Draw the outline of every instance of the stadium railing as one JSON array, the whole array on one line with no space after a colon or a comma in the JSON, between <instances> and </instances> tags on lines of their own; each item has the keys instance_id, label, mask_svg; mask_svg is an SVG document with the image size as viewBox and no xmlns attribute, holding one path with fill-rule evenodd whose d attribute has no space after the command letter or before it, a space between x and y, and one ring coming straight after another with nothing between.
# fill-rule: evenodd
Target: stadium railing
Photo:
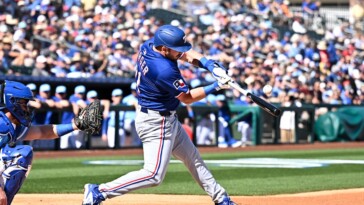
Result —
<instances>
[{"instance_id":1,"label":"stadium railing","mask_svg":"<svg viewBox=\"0 0 364 205\"><path fill-rule=\"evenodd\" d=\"M247 116L251 115L250 127L251 127L251 146L266 144L281 144L280 137L280 124L281 117L275 118L257 106L244 106L230 105L232 117L229 123L233 130L234 138L237 140L241 140L241 133L237 131L237 123L242 120L246 119ZM319 104L310 104L299 107L283 107L277 106L283 111L294 112L294 139L293 143L299 144L304 143L312 143L319 140L315 135L314 130L315 123L317 119L316 110L322 108L327 109L327 112L331 112L343 107L356 107L364 109L363 105L359 106L345 105ZM218 110L218 107L214 106L191 106L196 116L192 122L193 136L193 142L196 144L196 127L200 119L207 113L213 114L217 120ZM90 136L86 136L85 145L80 149L108 149L106 142L101 142L101 133L100 135ZM136 109L132 106L127 106L122 105L118 106L111 106L110 111L116 111L115 124L117 130L119 125L119 111L131 111ZM58 119L55 123L60 122L62 112L67 111L71 111L71 108L59 109L50 108L45 105L38 111L52 111L58 114ZM188 115L186 107L182 106L177 111L178 119L182 122ZM34 150L59 150L59 139L55 139L54 147L46 147L44 148L38 147ZM214 124L215 137L214 144L210 145L196 145L198 146L217 146L218 128L218 123L215 119ZM118 146L119 139L117 133L115 135L115 145L114 149L133 148L133 146L128 146L122 147ZM25 145L30 143L24 142Z\"/></svg>"}]
</instances>

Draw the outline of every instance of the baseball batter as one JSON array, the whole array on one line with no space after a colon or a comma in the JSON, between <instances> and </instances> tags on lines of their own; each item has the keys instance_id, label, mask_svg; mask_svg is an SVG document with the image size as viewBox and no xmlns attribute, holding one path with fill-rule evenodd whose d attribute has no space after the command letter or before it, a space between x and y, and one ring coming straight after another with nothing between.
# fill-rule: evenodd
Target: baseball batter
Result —
<instances>
[{"instance_id":1,"label":"baseball batter","mask_svg":"<svg viewBox=\"0 0 364 205\"><path fill-rule=\"evenodd\" d=\"M203 55L195 51L191 50L191 44L185 41L185 33L177 27L169 25L164 25L157 30L154 37L143 44L140 49L137 64L137 73L136 77L138 98L138 102L139 106L137 110L136 123L136 128L141 140L143 144L144 156L144 165L142 169L131 172L112 181L98 185L94 184L86 184L85 187L83 205L95 205L99 204L106 199L122 195L137 189L160 185L165 176L170 159L171 154L183 162L199 185L201 186L212 199L215 204L222 205L234 205L224 188L218 184L206 166L198 151L189 138L178 119L175 111L181 102L188 104L198 101L206 97L207 95L223 88L227 88L226 84L232 79L226 74L226 70L214 61L206 59ZM215 76L217 82L204 87L198 87L190 90L180 73L177 62L179 59L207 69Z\"/></svg>"}]
</instances>

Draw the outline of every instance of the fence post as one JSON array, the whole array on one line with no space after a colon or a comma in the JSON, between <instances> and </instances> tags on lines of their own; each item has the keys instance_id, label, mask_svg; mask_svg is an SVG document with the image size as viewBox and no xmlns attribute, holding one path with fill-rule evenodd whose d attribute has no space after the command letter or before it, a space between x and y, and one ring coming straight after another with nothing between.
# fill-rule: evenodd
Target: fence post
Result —
<instances>
[{"instance_id":1,"label":"fence post","mask_svg":"<svg viewBox=\"0 0 364 205\"><path fill-rule=\"evenodd\" d=\"M114 111L115 113L115 127L114 140L115 144L114 145L114 149L120 148L120 138L119 134L120 124L119 125L120 121L120 112L119 114L120 110L118 109Z\"/></svg>"}]
</instances>

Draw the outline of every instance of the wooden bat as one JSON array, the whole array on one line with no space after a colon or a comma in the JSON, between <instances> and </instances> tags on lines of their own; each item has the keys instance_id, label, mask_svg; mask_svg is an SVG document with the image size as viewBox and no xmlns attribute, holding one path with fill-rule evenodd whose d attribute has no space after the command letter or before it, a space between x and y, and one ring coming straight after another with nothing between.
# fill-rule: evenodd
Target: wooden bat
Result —
<instances>
[{"instance_id":1,"label":"wooden bat","mask_svg":"<svg viewBox=\"0 0 364 205\"><path fill-rule=\"evenodd\" d=\"M276 117L277 117L281 114L281 110L277 108L277 107L261 98L257 96L242 88L240 85L233 81L228 82L228 84L232 87L237 90L241 93L248 97L255 103L264 110Z\"/></svg>"}]
</instances>

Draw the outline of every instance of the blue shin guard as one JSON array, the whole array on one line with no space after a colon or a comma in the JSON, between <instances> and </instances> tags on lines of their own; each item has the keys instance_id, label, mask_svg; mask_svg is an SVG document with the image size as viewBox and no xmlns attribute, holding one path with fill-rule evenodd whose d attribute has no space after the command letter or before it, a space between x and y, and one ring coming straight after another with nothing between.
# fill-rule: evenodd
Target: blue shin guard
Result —
<instances>
[{"instance_id":1,"label":"blue shin guard","mask_svg":"<svg viewBox=\"0 0 364 205\"><path fill-rule=\"evenodd\" d=\"M5 169L2 175L4 182L4 188L7 198L8 205L10 205L14 197L17 193L22 185L27 175L28 170L29 170L32 163L33 155L33 151L31 146L23 145L18 145L11 147L7 145L1 150L2 154L2 160L5 165Z\"/></svg>"}]
</instances>

